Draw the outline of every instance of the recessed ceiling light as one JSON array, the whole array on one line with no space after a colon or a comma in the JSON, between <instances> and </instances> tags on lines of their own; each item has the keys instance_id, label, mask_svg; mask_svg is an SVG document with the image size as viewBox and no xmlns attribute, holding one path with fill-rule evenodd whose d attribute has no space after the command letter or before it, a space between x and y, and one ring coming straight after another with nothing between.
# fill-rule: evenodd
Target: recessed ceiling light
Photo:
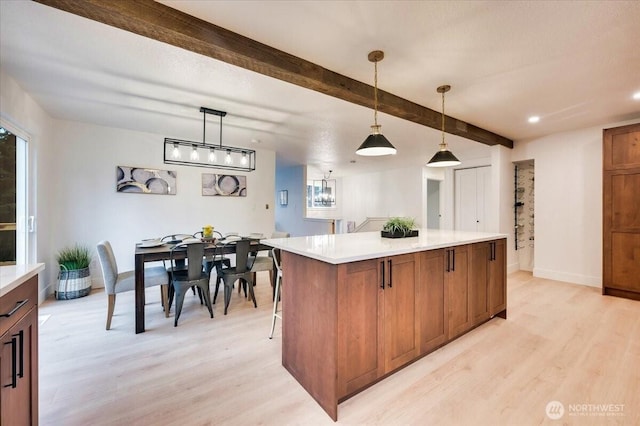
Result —
<instances>
[{"instance_id":1,"label":"recessed ceiling light","mask_svg":"<svg viewBox=\"0 0 640 426\"><path fill-rule=\"evenodd\" d=\"M538 116L532 116L528 118L528 122L531 123L536 123L540 121L540 117Z\"/></svg>"},{"instance_id":2,"label":"recessed ceiling light","mask_svg":"<svg viewBox=\"0 0 640 426\"><path fill-rule=\"evenodd\" d=\"M640 91L636 92L632 96L634 100L640 100Z\"/></svg>"}]
</instances>

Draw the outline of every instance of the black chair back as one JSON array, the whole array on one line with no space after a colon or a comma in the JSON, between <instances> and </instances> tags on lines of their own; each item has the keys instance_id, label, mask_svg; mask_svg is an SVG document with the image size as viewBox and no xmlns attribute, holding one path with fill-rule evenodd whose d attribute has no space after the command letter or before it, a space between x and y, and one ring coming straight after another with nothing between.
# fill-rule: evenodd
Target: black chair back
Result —
<instances>
[{"instance_id":1,"label":"black chair back","mask_svg":"<svg viewBox=\"0 0 640 426\"><path fill-rule=\"evenodd\" d=\"M170 260L173 271L179 271L178 265L184 264L184 260L181 256L177 256L175 252L182 252L186 249L187 269L187 277L189 281L201 279L203 269L204 243L198 242L186 243L177 244L171 248L170 255Z\"/></svg>"},{"instance_id":2,"label":"black chair back","mask_svg":"<svg viewBox=\"0 0 640 426\"><path fill-rule=\"evenodd\" d=\"M242 273L246 272L250 270L252 265L249 265L249 252L251 240L247 239L243 239L235 242L236 246L236 273Z\"/></svg>"}]
</instances>

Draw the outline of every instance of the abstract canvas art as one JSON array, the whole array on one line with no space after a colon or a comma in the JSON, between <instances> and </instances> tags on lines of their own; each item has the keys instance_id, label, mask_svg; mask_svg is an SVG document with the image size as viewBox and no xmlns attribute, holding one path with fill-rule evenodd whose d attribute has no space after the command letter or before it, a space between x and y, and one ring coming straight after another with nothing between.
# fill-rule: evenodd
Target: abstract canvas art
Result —
<instances>
[{"instance_id":1,"label":"abstract canvas art","mask_svg":"<svg viewBox=\"0 0 640 426\"><path fill-rule=\"evenodd\" d=\"M242 176L219 174L214 174L202 173L202 196L227 196L244 197L247 195L246 180L246 176Z\"/></svg>"},{"instance_id":2,"label":"abstract canvas art","mask_svg":"<svg viewBox=\"0 0 640 426\"><path fill-rule=\"evenodd\" d=\"M153 194L176 195L176 183L177 175L175 171L160 170L147 168L122 166L117 166L116 171L116 186L117 192L134 193Z\"/></svg>"}]
</instances>

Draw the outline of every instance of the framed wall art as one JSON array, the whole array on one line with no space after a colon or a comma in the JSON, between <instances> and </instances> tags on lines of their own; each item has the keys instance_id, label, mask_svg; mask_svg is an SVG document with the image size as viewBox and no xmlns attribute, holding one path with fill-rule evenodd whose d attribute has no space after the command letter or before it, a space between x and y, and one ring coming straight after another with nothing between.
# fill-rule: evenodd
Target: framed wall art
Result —
<instances>
[{"instance_id":1,"label":"framed wall art","mask_svg":"<svg viewBox=\"0 0 640 426\"><path fill-rule=\"evenodd\" d=\"M246 197L247 191L246 176L234 175L202 173L202 196L225 196Z\"/></svg>"},{"instance_id":2,"label":"framed wall art","mask_svg":"<svg viewBox=\"0 0 640 426\"><path fill-rule=\"evenodd\" d=\"M176 195L176 185L177 175L175 171L170 171L138 167L116 166L116 188L117 192L132 193L155 194L172 195Z\"/></svg>"}]
</instances>

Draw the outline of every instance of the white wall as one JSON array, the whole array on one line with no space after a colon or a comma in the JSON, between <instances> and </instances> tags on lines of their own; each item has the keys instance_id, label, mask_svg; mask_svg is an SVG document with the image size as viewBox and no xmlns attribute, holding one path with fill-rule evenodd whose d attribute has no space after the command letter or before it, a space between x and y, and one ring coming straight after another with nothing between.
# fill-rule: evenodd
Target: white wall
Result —
<instances>
[{"instance_id":1,"label":"white wall","mask_svg":"<svg viewBox=\"0 0 640 426\"><path fill-rule=\"evenodd\" d=\"M640 122L640 119L622 123L615 123L553 135L529 141L516 141L511 161L535 160L535 219L534 276L599 287L602 282L602 129Z\"/></svg>"},{"instance_id":2,"label":"white wall","mask_svg":"<svg viewBox=\"0 0 640 426\"><path fill-rule=\"evenodd\" d=\"M342 177L342 217L344 221L356 221L356 226L360 224L368 217L393 217L398 216L415 218L418 227L421 227L426 214L422 209L426 195L426 180L423 176L423 168L407 168Z\"/></svg>"},{"instance_id":3,"label":"white wall","mask_svg":"<svg viewBox=\"0 0 640 426\"><path fill-rule=\"evenodd\" d=\"M247 197L218 197L201 195L201 173L219 173L219 170L196 167L163 164L163 135L151 134L74 122L60 121L56 124L55 139L56 155L46 160L54 163L54 169L46 184L38 190L55 192L55 203L49 211L53 226L46 231L51 235L51 245L54 250L75 242L83 243L95 248L97 242L103 239L109 240L113 247L120 270L133 269L133 252L135 243L145 238L161 237L173 233L194 233L207 223L222 233L234 231L244 234L259 232L269 236L274 230L275 184L275 153L271 151L257 151L255 172L230 172L247 177ZM127 193L117 193L115 187L117 165L164 169L177 171L177 195L158 195ZM101 282L101 270L97 267L92 270L94 283ZM46 261L54 262L52 252Z\"/></svg>"},{"instance_id":4,"label":"white wall","mask_svg":"<svg viewBox=\"0 0 640 426\"><path fill-rule=\"evenodd\" d=\"M29 234L29 262L43 262L51 250L50 239L46 230L51 227L51 219L48 214L49 206L54 202L54 194L50 192L35 191L37 187L47 184L53 165L48 159L52 158L54 154L52 143L53 127L53 121L37 103L10 77L0 70L0 125L28 142L29 147L28 204L28 215L35 217L36 232ZM41 302L46 295L47 275L56 269L47 264L47 270L40 273L39 282L39 298Z\"/></svg>"},{"instance_id":5,"label":"white wall","mask_svg":"<svg viewBox=\"0 0 640 426\"><path fill-rule=\"evenodd\" d=\"M3 126L27 140L30 146L30 167L31 213L36 216L37 232L32 245L35 249L34 261L45 263L46 269L40 276L40 299L53 291L57 275L56 252L65 245L79 243L95 248L97 242L103 239L111 240L120 270L132 269L134 244L141 239L161 236L174 232L195 232L206 224L211 224L223 232L236 231L242 233L259 232L269 236L274 230L275 184L275 153L271 151L257 151L256 171L248 173L232 172L247 176L248 197L201 197L201 172L215 173L215 169L168 165L163 164L163 135L152 134L51 119L33 99L7 75L0 72L0 119ZM115 189L116 169L118 165L157 168L177 171L177 195L173 196L117 193ZM91 273L95 285L102 285L101 271L95 258Z\"/></svg>"}]
</instances>

